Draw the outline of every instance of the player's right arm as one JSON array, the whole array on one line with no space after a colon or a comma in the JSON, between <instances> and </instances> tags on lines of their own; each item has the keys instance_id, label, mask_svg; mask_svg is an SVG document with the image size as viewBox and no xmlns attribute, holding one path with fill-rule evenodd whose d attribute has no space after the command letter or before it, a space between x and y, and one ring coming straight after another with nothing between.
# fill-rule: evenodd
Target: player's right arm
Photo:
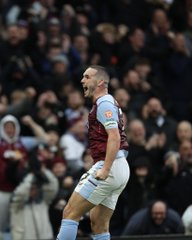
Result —
<instances>
[{"instance_id":1,"label":"player's right arm","mask_svg":"<svg viewBox=\"0 0 192 240\"><path fill-rule=\"evenodd\" d=\"M98 170L96 174L96 178L101 179L103 180L107 178L112 165L114 160L115 160L117 153L120 147L120 135L118 127L118 116L117 109L112 102L106 101L100 104L98 108L98 117L97 115L98 120L102 123L107 133L108 137L106 147L106 152L104 164L102 168L103 169Z\"/></svg>"}]
</instances>

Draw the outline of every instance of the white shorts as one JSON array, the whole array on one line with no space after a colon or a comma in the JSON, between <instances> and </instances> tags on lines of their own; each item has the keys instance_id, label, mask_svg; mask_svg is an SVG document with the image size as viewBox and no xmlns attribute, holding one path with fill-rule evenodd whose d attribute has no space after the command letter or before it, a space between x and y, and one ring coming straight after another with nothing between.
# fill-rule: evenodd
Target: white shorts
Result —
<instances>
[{"instance_id":1,"label":"white shorts","mask_svg":"<svg viewBox=\"0 0 192 240\"><path fill-rule=\"evenodd\" d=\"M87 173L83 174L78 184L75 189L76 193L77 192L83 197L95 205L101 204L113 210L114 210L119 196L125 187L129 179L130 173L129 167L127 161L125 157L115 159L112 165L109 175L106 180L98 180L94 178L94 174L97 170L102 168L104 161L99 161L92 166L92 167Z\"/></svg>"}]
</instances>

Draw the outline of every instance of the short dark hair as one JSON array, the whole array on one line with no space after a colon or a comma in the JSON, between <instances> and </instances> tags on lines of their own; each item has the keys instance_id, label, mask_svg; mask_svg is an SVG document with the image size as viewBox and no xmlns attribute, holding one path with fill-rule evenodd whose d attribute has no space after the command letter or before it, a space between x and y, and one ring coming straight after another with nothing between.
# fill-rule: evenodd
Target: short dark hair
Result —
<instances>
[{"instance_id":1,"label":"short dark hair","mask_svg":"<svg viewBox=\"0 0 192 240\"><path fill-rule=\"evenodd\" d=\"M105 87L108 87L109 82L110 78L108 73L105 67L98 65L91 65L90 68L92 68L96 70L97 70L96 77L98 77L104 80Z\"/></svg>"}]
</instances>

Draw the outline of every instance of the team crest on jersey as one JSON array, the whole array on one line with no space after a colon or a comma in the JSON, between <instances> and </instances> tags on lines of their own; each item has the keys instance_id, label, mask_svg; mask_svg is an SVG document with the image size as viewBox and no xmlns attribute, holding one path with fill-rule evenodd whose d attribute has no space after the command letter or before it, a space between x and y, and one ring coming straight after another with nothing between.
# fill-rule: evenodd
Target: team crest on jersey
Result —
<instances>
[{"instance_id":1,"label":"team crest on jersey","mask_svg":"<svg viewBox=\"0 0 192 240\"><path fill-rule=\"evenodd\" d=\"M111 118L112 117L112 113L109 109L108 111L105 111L104 114L106 118Z\"/></svg>"}]
</instances>

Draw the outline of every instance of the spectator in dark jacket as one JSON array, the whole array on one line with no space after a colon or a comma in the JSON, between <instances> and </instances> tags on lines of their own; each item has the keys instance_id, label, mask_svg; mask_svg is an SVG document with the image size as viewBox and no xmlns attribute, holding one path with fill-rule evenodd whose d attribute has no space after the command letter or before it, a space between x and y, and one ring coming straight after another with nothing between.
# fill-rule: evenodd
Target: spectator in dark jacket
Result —
<instances>
[{"instance_id":1,"label":"spectator in dark jacket","mask_svg":"<svg viewBox=\"0 0 192 240\"><path fill-rule=\"evenodd\" d=\"M185 141L180 144L179 149L179 153L169 152L164 157L165 161L165 165L162 169L161 175L158 180L157 189L162 191L159 191L161 199L165 199L169 206L179 213L180 217L191 203L192 201L192 196L191 192L192 186L192 143L189 141Z\"/></svg>"},{"instance_id":2,"label":"spectator in dark jacket","mask_svg":"<svg viewBox=\"0 0 192 240\"><path fill-rule=\"evenodd\" d=\"M177 122L177 121L167 115L167 113L163 105L162 104L161 100L155 97L151 97L147 102L147 116L144 122L145 123L147 138L148 138L155 134L161 135L165 135L165 141L161 148L165 148L168 146L174 141L175 137Z\"/></svg>"},{"instance_id":3,"label":"spectator in dark jacket","mask_svg":"<svg viewBox=\"0 0 192 240\"><path fill-rule=\"evenodd\" d=\"M124 213L125 217L125 222L127 222L134 213L140 209L147 206L156 196L155 184L154 179L150 166L150 162L147 156L139 156L141 157L136 158L134 162L131 166L131 176L129 181L124 191L123 192L122 197L124 197L125 211L127 213Z\"/></svg>"},{"instance_id":4,"label":"spectator in dark jacket","mask_svg":"<svg viewBox=\"0 0 192 240\"><path fill-rule=\"evenodd\" d=\"M184 228L180 217L175 211L167 207L165 202L158 200L156 201L155 201L146 208L140 210L133 215L126 226L122 235L140 235L153 234L151 235L160 234L173 234L182 233L184 232Z\"/></svg>"}]
</instances>

